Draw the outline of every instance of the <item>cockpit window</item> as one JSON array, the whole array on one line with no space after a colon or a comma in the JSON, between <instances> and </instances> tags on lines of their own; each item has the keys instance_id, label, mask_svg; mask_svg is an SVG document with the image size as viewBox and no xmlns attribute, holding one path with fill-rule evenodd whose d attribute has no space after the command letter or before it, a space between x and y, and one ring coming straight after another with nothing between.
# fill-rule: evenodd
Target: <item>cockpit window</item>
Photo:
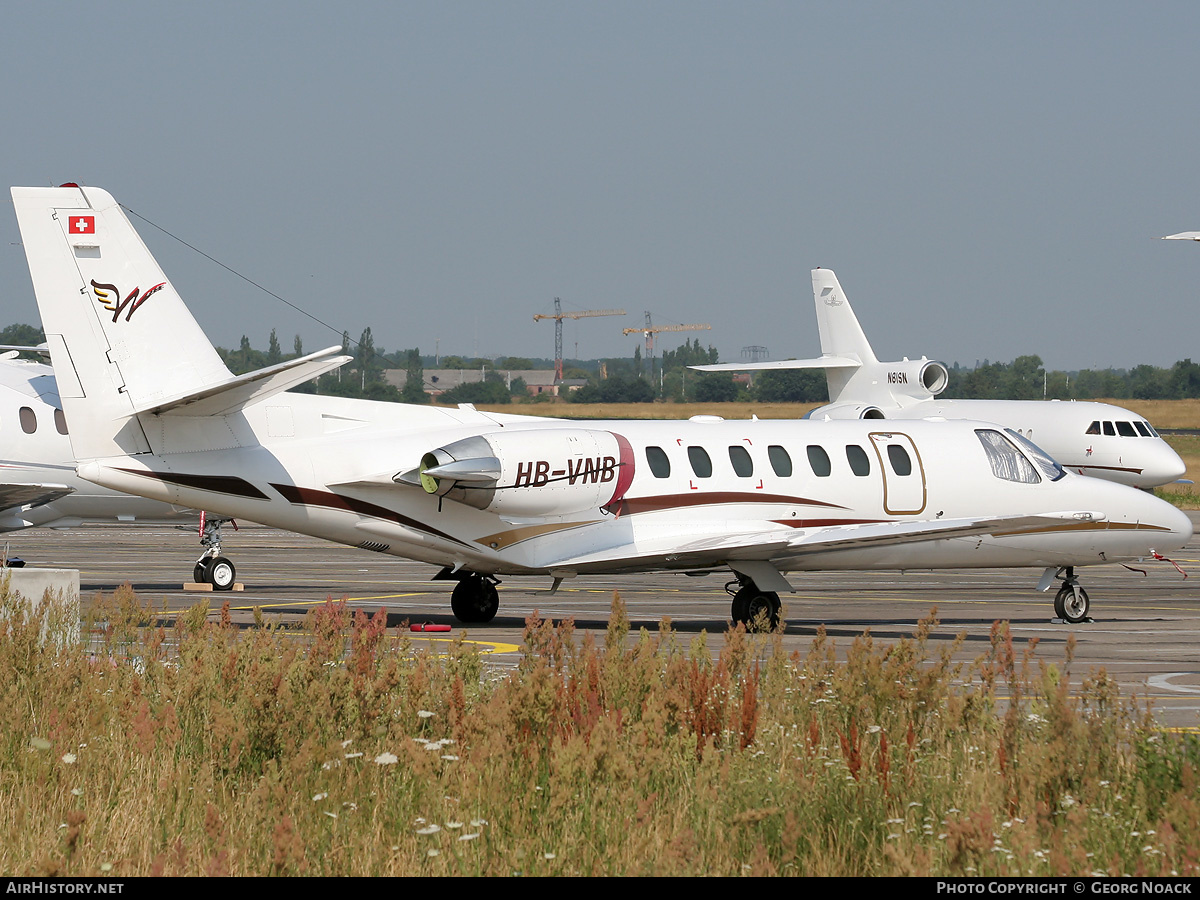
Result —
<instances>
[{"instance_id":1,"label":"cockpit window","mask_svg":"<svg viewBox=\"0 0 1200 900\"><path fill-rule=\"evenodd\" d=\"M1142 436L1153 437L1148 423L1141 421L1134 421L1134 425Z\"/></svg>"},{"instance_id":2,"label":"cockpit window","mask_svg":"<svg viewBox=\"0 0 1200 900\"><path fill-rule=\"evenodd\" d=\"M1034 467L1008 438L996 431L985 429L976 429L976 433L985 451L993 473L998 478L1018 483L1035 484L1040 483L1040 479Z\"/></svg>"},{"instance_id":3,"label":"cockpit window","mask_svg":"<svg viewBox=\"0 0 1200 900\"><path fill-rule=\"evenodd\" d=\"M1137 434L1131 422L1125 421L1117 421L1116 426L1120 436L1136 437Z\"/></svg>"},{"instance_id":4,"label":"cockpit window","mask_svg":"<svg viewBox=\"0 0 1200 900\"><path fill-rule=\"evenodd\" d=\"M1092 435L1098 435L1101 433L1100 428L1100 423L1098 420L1092 422L1088 427L1085 434Z\"/></svg>"},{"instance_id":5,"label":"cockpit window","mask_svg":"<svg viewBox=\"0 0 1200 900\"><path fill-rule=\"evenodd\" d=\"M1103 427L1103 434L1109 436L1115 436L1115 432L1114 427L1112 422L1108 421L1105 421L1102 423Z\"/></svg>"},{"instance_id":6,"label":"cockpit window","mask_svg":"<svg viewBox=\"0 0 1200 900\"><path fill-rule=\"evenodd\" d=\"M1006 429L1007 433L1025 452L1034 462L1041 471L1043 475L1051 481L1057 481L1066 474L1062 466L1044 450L1027 438L1014 433L1011 429Z\"/></svg>"}]
</instances>

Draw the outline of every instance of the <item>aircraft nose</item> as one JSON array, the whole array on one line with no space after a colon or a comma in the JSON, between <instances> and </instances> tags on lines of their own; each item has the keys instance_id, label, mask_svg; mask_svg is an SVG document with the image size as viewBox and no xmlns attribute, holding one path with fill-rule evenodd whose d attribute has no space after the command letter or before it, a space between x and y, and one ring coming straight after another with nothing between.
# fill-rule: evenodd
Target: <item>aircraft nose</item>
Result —
<instances>
[{"instance_id":1,"label":"aircraft nose","mask_svg":"<svg viewBox=\"0 0 1200 900\"><path fill-rule=\"evenodd\" d=\"M1170 504L1151 495L1146 495L1146 501L1154 501L1145 512L1143 522L1163 530L1151 540L1152 549L1160 551L1165 550L1172 552L1187 545L1193 536L1194 526L1188 514Z\"/></svg>"},{"instance_id":2,"label":"aircraft nose","mask_svg":"<svg viewBox=\"0 0 1200 900\"><path fill-rule=\"evenodd\" d=\"M1149 488L1169 484L1178 480L1183 477L1186 471L1186 467L1178 453L1164 441L1160 439L1159 444L1149 462L1143 469L1141 477L1144 481L1140 486Z\"/></svg>"}]
</instances>

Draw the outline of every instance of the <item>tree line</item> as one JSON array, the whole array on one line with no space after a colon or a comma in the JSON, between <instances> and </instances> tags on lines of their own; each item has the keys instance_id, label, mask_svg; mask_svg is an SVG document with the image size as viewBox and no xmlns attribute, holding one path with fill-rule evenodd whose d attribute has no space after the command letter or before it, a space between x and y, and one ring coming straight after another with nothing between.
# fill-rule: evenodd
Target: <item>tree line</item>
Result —
<instances>
[{"instance_id":1,"label":"tree line","mask_svg":"<svg viewBox=\"0 0 1200 900\"><path fill-rule=\"evenodd\" d=\"M828 403L824 371L812 369L763 371L746 380L727 373L699 373L687 367L719 362L717 348L702 346L698 338L662 353L660 360L643 359L640 343L632 356L567 362L563 379L587 382L564 398L578 403L651 402L658 400L709 402L736 401ZM528 397L523 377L509 378L500 373L553 367L551 360L514 357L486 358L422 356L418 348L390 352L375 343L370 326L354 341L343 331L342 352L354 361L296 389L300 392L412 403L429 403L424 368L483 370L482 381L463 384L437 397L439 403L497 403ZM954 362L944 396L956 399L1184 399L1200 397L1200 365L1187 358L1165 368L1142 364L1129 369L1048 371L1038 355L1024 355L1010 362L984 362L971 369ZM291 353L284 353L275 329L271 330L265 350L255 349L245 334L236 349L215 348L226 366L236 375L271 366L305 355L301 335L294 336ZM0 331L0 344L34 347L46 342L42 328L16 323ZM405 369L407 378L403 389L388 383L383 374L388 369ZM21 354L43 360L36 354Z\"/></svg>"}]
</instances>

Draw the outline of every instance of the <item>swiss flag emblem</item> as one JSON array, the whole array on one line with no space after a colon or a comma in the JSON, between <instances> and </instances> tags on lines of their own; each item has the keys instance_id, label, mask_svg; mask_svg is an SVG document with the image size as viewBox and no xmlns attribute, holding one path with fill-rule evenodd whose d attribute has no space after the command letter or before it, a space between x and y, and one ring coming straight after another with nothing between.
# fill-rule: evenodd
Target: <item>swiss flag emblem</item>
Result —
<instances>
[{"instance_id":1,"label":"swiss flag emblem","mask_svg":"<svg viewBox=\"0 0 1200 900\"><path fill-rule=\"evenodd\" d=\"M94 216L74 216L69 219L69 234L95 234L95 220Z\"/></svg>"}]
</instances>

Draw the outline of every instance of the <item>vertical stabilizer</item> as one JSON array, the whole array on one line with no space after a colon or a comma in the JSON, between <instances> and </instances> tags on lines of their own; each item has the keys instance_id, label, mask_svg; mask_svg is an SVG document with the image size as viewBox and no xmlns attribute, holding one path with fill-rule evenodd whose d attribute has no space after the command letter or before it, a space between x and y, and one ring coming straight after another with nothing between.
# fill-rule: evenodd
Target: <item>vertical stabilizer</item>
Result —
<instances>
[{"instance_id":1,"label":"vertical stabilizer","mask_svg":"<svg viewBox=\"0 0 1200 900\"><path fill-rule=\"evenodd\" d=\"M876 366L878 362L866 337L833 270L817 268L811 273L822 355L855 359L865 368ZM837 402L846 385L858 370L842 368L827 368L830 402Z\"/></svg>"},{"instance_id":2,"label":"vertical stabilizer","mask_svg":"<svg viewBox=\"0 0 1200 900\"><path fill-rule=\"evenodd\" d=\"M78 460L148 452L149 446L133 411L230 379L231 374L111 194L94 187L13 188L12 196L64 408L71 427L72 448Z\"/></svg>"}]
</instances>

